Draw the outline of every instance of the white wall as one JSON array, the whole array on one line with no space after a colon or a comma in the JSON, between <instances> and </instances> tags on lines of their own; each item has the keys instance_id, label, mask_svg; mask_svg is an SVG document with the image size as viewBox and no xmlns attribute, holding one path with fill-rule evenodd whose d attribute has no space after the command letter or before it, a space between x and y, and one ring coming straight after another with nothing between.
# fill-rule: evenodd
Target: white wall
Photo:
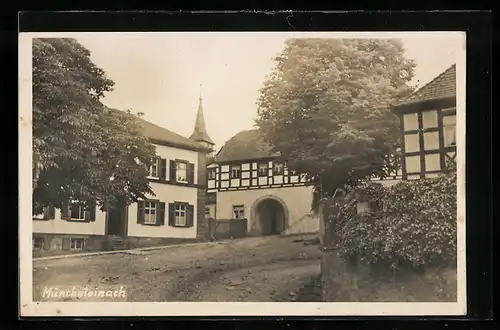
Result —
<instances>
[{"instance_id":1,"label":"white wall","mask_svg":"<svg viewBox=\"0 0 500 330\"><path fill-rule=\"evenodd\" d=\"M289 187L265 189L255 189L236 191L229 191L217 192L217 204L216 215L218 219L228 219L232 218L232 205L244 205L245 211L245 216L248 220L248 229L252 228L252 224L255 219L251 219L251 209L256 200L262 197L271 195L283 200L287 207L289 216L288 221L289 227L284 233L301 232L314 232L319 230L319 219L316 215L312 215L311 207L313 195L313 189L309 186L299 186L295 187Z\"/></svg>"},{"instance_id":2,"label":"white wall","mask_svg":"<svg viewBox=\"0 0 500 330\"><path fill-rule=\"evenodd\" d=\"M146 237L181 238L196 238L197 214L197 188L156 183L152 183L152 188L156 195L157 196L148 196L153 199L157 199L166 204L165 209L165 218L164 225L158 226L137 224L137 203L131 204L128 210L128 236L141 237ZM168 225L168 203L172 203L176 201L181 202L186 202L194 206L194 226L189 228L172 227Z\"/></svg>"},{"instance_id":3,"label":"white wall","mask_svg":"<svg viewBox=\"0 0 500 330\"><path fill-rule=\"evenodd\" d=\"M194 183L197 184L198 182L197 172L198 170L198 152L189 150L179 149L171 147L159 145L156 145L156 153L159 157L167 159L166 179L170 181L170 167L169 160L181 159L189 162L190 163L194 164Z\"/></svg>"},{"instance_id":4,"label":"white wall","mask_svg":"<svg viewBox=\"0 0 500 330\"><path fill-rule=\"evenodd\" d=\"M106 214L97 208L95 221L91 222L66 221L61 219L61 212L57 208L55 211L55 219L49 220L33 220L33 233L62 234L98 235L105 235L105 224Z\"/></svg>"}]
</instances>

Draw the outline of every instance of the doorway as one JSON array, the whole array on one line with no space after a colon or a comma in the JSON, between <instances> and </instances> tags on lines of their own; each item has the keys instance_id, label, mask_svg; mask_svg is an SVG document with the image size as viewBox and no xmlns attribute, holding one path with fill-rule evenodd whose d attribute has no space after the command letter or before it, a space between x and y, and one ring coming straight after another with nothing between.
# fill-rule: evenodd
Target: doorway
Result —
<instances>
[{"instance_id":1,"label":"doorway","mask_svg":"<svg viewBox=\"0 0 500 330\"><path fill-rule=\"evenodd\" d=\"M114 235L123 237L126 236L127 228L127 221L128 215L127 208L122 206L114 206L109 209L107 213L106 235Z\"/></svg>"},{"instance_id":2,"label":"doorway","mask_svg":"<svg viewBox=\"0 0 500 330\"><path fill-rule=\"evenodd\" d=\"M256 210L256 224L259 230L262 235L278 235L282 233L285 229L285 214L283 205L275 199L268 198L270 199L265 199L258 204Z\"/></svg>"}]
</instances>

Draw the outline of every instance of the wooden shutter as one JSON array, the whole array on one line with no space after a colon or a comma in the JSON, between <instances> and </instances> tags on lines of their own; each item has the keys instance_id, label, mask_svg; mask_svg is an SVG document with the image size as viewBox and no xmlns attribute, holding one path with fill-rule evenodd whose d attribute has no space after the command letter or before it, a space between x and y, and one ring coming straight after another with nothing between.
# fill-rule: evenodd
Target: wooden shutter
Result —
<instances>
[{"instance_id":1,"label":"wooden shutter","mask_svg":"<svg viewBox=\"0 0 500 330\"><path fill-rule=\"evenodd\" d=\"M144 201L138 201L137 204L137 223L140 224L144 224L144 220L145 218L144 214L145 210L144 211L145 207Z\"/></svg>"},{"instance_id":2,"label":"wooden shutter","mask_svg":"<svg viewBox=\"0 0 500 330\"><path fill-rule=\"evenodd\" d=\"M187 180L189 184L194 184L194 164L192 163L188 163L187 166Z\"/></svg>"},{"instance_id":3,"label":"wooden shutter","mask_svg":"<svg viewBox=\"0 0 500 330\"><path fill-rule=\"evenodd\" d=\"M194 205L187 205L186 208L186 227L193 227L194 221Z\"/></svg>"},{"instance_id":4,"label":"wooden shutter","mask_svg":"<svg viewBox=\"0 0 500 330\"><path fill-rule=\"evenodd\" d=\"M70 238L63 238L62 243L62 249L65 250L69 250L70 248Z\"/></svg>"},{"instance_id":5,"label":"wooden shutter","mask_svg":"<svg viewBox=\"0 0 500 330\"><path fill-rule=\"evenodd\" d=\"M175 204L173 203L169 203L168 206L168 225L170 226L174 226L175 224Z\"/></svg>"},{"instance_id":6,"label":"wooden shutter","mask_svg":"<svg viewBox=\"0 0 500 330\"><path fill-rule=\"evenodd\" d=\"M156 225L164 225L165 221L165 203L163 202L157 202L156 217Z\"/></svg>"},{"instance_id":7,"label":"wooden shutter","mask_svg":"<svg viewBox=\"0 0 500 330\"><path fill-rule=\"evenodd\" d=\"M177 181L176 176L176 162L174 160L170 160L169 163L169 179L171 182L175 182Z\"/></svg>"},{"instance_id":8,"label":"wooden shutter","mask_svg":"<svg viewBox=\"0 0 500 330\"><path fill-rule=\"evenodd\" d=\"M166 174L167 166L166 159L161 158L160 161L160 175L159 175L161 180L166 180Z\"/></svg>"},{"instance_id":9,"label":"wooden shutter","mask_svg":"<svg viewBox=\"0 0 500 330\"><path fill-rule=\"evenodd\" d=\"M61 209L61 219L65 220L69 220L70 219L70 215L69 208L70 208L69 203L63 203Z\"/></svg>"},{"instance_id":10,"label":"wooden shutter","mask_svg":"<svg viewBox=\"0 0 500 330\"><path fill-rule=\"evenodd\" d=\"M92 204L88 205L90 206L85 211L85 220L89 222L91 222L95 221L96 217L96 205L92 203Z\"/></svg>"},{"instance_id":11,"label":"wooden shutter","mask_svg":"<svg viewBox=\"0 0 500 330\"><path fill-rule=\"evenodd\" d=\"M55 207L53 206L48 206L47 209L47 217L46 215L47 220L55 219Z\"/></svg>"}]
</instances>

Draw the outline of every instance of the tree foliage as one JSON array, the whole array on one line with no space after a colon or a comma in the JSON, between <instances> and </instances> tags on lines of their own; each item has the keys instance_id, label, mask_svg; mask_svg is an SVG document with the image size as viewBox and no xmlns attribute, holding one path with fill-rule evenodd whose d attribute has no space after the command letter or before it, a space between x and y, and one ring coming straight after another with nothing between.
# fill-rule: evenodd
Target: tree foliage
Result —
<instances>
[{"instance_id":1,"label":"tree foliage","mask_svg":"<svg viewBox=\"0 0 500 330\"><path fill-rule=\"evenodd\" d=\"M338 249L341 257L347 260L359 258L373 264L380 263L395 267L408 266L418 268L426 266L452 265L456 262L457 236L457 177L456 170L433 178L410 181L402 181L392 187L385 187L378 183L365 183L356 187L341 198L334 200L327 200L326 229L325 244ZM356 206L358 202L366 203L371 207L368 212L357 213Z\"/></svg>"},{"instance_id":2,"label":"tree foliage","mask_svg":"<svg viewBox=\"0 0 500 330\"><path fill-rule=\"evenodd\" d=\"M146 169L155 153L155 147L142 135L139 119L129 113L107 108L100 102L105 93L112 90L114 83L90 60L90 52L74 39L52 38L50 39L33 39L33 166L35 170L33 197L34 212L38 214L43 206L51 205L58 208L72 199L88 204L95 203L104 208L108 205L116 203L130 203L152 192L146 177L147 173Z\"/></svg>"},{"instance_id":3,"label":"tree foliage","mask_svg":"<svg viewBox=\"0 0 500 330\"><path fill-rule=\"evenodd\" d=\"M356 39L350 40L328 39L292 39L287 41L284 51L276 58L277 66L265 83L258 102L259 107L256 122L264 137L285 160L290 168L306 174L314 180L317 188L322 188L321 193L331 195L336 189L373 175L384 176L392 163L390 158L398 144L398 118L389 109L390 105L409 94L413 89L407 84L413 77L414 62L404 58L402 42L395 40L372 40Z\"/></svg>"}]
</instances>

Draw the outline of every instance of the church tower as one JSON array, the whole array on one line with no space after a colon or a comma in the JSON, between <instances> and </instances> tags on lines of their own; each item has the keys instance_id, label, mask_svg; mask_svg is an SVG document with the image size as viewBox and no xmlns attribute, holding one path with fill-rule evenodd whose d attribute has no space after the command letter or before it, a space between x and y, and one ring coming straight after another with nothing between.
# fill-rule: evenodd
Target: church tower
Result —
<instances>
[{"instance_id":1,"label":"church tower","mask_svg":"<svg viewBox=\"0 0 500 330\"><path fill-rule=\"evenodd\" d=\"M215 143L211 139L208 135L205 124L202 101L201 93L200 91L199 103L197 113L194 130L190 138L192 140L197 142L201 144L212 151L206 154L209 157L213 157Z\"/></svg>"}]
</instances>

